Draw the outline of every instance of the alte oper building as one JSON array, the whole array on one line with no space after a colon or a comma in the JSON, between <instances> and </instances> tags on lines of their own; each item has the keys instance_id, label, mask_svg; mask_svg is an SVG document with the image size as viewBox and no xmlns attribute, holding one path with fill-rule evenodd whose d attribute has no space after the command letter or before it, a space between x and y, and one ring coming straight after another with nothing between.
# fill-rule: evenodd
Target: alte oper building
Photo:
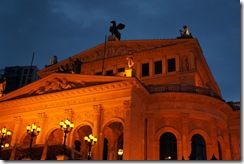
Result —
<instances>
[{"instance_id":1,"label":"alte oper building","mask_svg":"<svg viewBox=\"0 0 244 164\"><path fill-rule=\"evenodd\" d=\"M182 36L174 39L144 40L120 40L111 34L106 42L59 62L52 63L38 72L40 79L21 88L0 97L0 128L5 127L11 131L11 135L1 140L2 144L9 143L9 147L1 147L1 159L19 160L28 157L32 159L44 160L48 159L105 160L161 160L165 159L182 160L187 160L191 159L204 160L216 159L221 160L240 160L240 110L236 110L222 98L220 90L208 66L199 43L196 38ZM26 126L34 124L41 129L33 135L26 132ZM60 121L69 119L71 129L65 130L60 128ZM83 139L91 133L98 140L92 144Z\"/></svg>"}]
</instances>

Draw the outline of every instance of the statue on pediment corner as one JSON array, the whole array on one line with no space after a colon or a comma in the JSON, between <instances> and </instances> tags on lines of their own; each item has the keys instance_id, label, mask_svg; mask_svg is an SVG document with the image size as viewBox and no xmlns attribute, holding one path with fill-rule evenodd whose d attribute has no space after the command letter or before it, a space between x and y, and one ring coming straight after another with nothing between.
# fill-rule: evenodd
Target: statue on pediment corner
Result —
<instances>
[{"instance_id":1,"label":"statue on pediment corner","mask_svg":"<svg viewBox=\"0 0 244 164\"><path fill-rule=\"evenodd\" d=\"M185 31L179 30L180 31L180 35L182 36L178 37L178 39L181 38L193 38L192 35L189 31L188 26L185 25L183 26L184 30Z\"/></svg>"}]
</instances>

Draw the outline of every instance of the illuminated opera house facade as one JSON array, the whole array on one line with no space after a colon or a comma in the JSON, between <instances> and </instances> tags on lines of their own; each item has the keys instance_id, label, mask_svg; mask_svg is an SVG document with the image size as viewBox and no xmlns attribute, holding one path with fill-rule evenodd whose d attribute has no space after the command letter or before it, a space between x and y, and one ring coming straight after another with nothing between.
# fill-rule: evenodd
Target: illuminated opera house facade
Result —
<instances>
[{"instance_id":1,"label":"illuminated opera house facade","mask_svg":"<svg viewBox=\"0 0 244 164\"><path fill-rule=\"evenodd\" d=\"M205 59L197 38L184 38L149 40L114 40L114 36L109 36L106 42L61 61L49 65L37 72L40 79L25 86L0 97L0 125L11 131L11 135L2 139L1 155L2 159L16 160L28 158L42 160L52 159L99 160L161 160L165 159L178 160L209 160L213 159L224 160L240 160L240 112L239 103L228 103L224 100ZM26 127L33 124L40 128L40 133L33 136L27 134ZM66 133L60 126L60 121L68 119L73 128ZM90 146L83 138L91 134L96 137L97 142ZM5 147L5 143L9 143L9 147Z\"/></svg>"}]
</instances>

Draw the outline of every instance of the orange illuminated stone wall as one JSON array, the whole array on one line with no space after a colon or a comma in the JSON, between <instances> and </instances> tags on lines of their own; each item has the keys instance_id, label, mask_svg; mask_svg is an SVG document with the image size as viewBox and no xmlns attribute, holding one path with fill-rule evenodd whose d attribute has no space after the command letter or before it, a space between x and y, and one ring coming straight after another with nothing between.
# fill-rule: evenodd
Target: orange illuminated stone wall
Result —
<instances>
[{"instance_id":1,"label":"orange illuminated stone wall","mask_svg":"<svg viewBox=\"0 0 244 164\"><path fill-rule=\"evenodd\" d=\"M98 138L97 144L92 147L92 160L119 160L118 149L123 149L122 160L160 160L160 138L164 133L169 132L175 136L177 143L177 160L188 160L191 153L191 138L196 134L201 135L205 141L206 149L206 159L210 160L214 154L217 159L228 160L240 160L240 110L234 110L225 102L206 62L197 39L168 39L166 40L140 40L118 41L108 41L105 48L103 43L71 57L72 60L78 59L83 62L80 74L57 72L57 68L70 62L69 58L49 66L38 72L41 79L17 90L0 97L0 125L6 127L12 131L12 136L4 142L10 142L10 148L3 148L4 151L12 150L6 159L17 160L22 153L27 154L29 143L25 129L27 125L34 122L42 128L41 132L35 139L33 147L43 147L40 151L34 153L37 159L41 160L50 159L55 159L56 155L60 153L63 142L63 133L59 127L59 122L67 118L73 122L75 127L68 135L66 143L70 159L87 160L88 149L84 141L84 136L92 134ZM129 54L133 56L134 65L132 69L133 77L126 77L125 71L119 72L118 68L128 69L126 58ZM175 59L175 70L171 72L168 71L168 59ZM155 74L155 61L162 61L161 73ZM143 77L142 66L148 62L148 75ZM78 140L81 144L78 148L74 145ZM112 70L112 75L106 75L106 72ZM99 71L103 75L96 75ZM20 151L26 149L26 152ZM53 147L58 145L61 147Z\"/></svg>"}]
</instances>

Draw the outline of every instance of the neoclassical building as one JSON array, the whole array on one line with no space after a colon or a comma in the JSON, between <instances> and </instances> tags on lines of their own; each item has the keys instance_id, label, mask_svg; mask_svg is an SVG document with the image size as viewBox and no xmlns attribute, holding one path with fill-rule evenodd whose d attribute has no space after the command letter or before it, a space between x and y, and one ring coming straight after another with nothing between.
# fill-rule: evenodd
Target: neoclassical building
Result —
<instances>
[{"instance_id":1,"label":"neoclassical building","mask_svg":"<svg viewBox=\"0 0 244 164\"><path fill-rule=\"evenodd\" d=\"M64 153L64 144L66 150L65 159L88 160L89 148L83 138L91 134L97 138L96 144L91 147L91 160L162 160L166 159L179 160L195 159L200 160L210 160L214 158L221 160L240 160L240 111L238 107L239 103L228 103L224 100L205 59L200 45L197 39L180 37L173 39L143 40L114 40L114 36L109 36L106 42L70 57L64 60L47 66L38 72L40 79L21 88L0 97L0 128L5 127L13 133L3 141L3 145L8 142L10 147L1 147L1 159L19 160L29 155L31 146L32 159L44 160L57 158ZM30 137L26 131L26 126L34 123L41 128L39 135L35 136L31 144ZM65 133L60 128L60 121L68 119L74 124L74 128L64 138ZM123 151L123 155L118 155L118 150Z\"/></svg>"}]
</instances>

